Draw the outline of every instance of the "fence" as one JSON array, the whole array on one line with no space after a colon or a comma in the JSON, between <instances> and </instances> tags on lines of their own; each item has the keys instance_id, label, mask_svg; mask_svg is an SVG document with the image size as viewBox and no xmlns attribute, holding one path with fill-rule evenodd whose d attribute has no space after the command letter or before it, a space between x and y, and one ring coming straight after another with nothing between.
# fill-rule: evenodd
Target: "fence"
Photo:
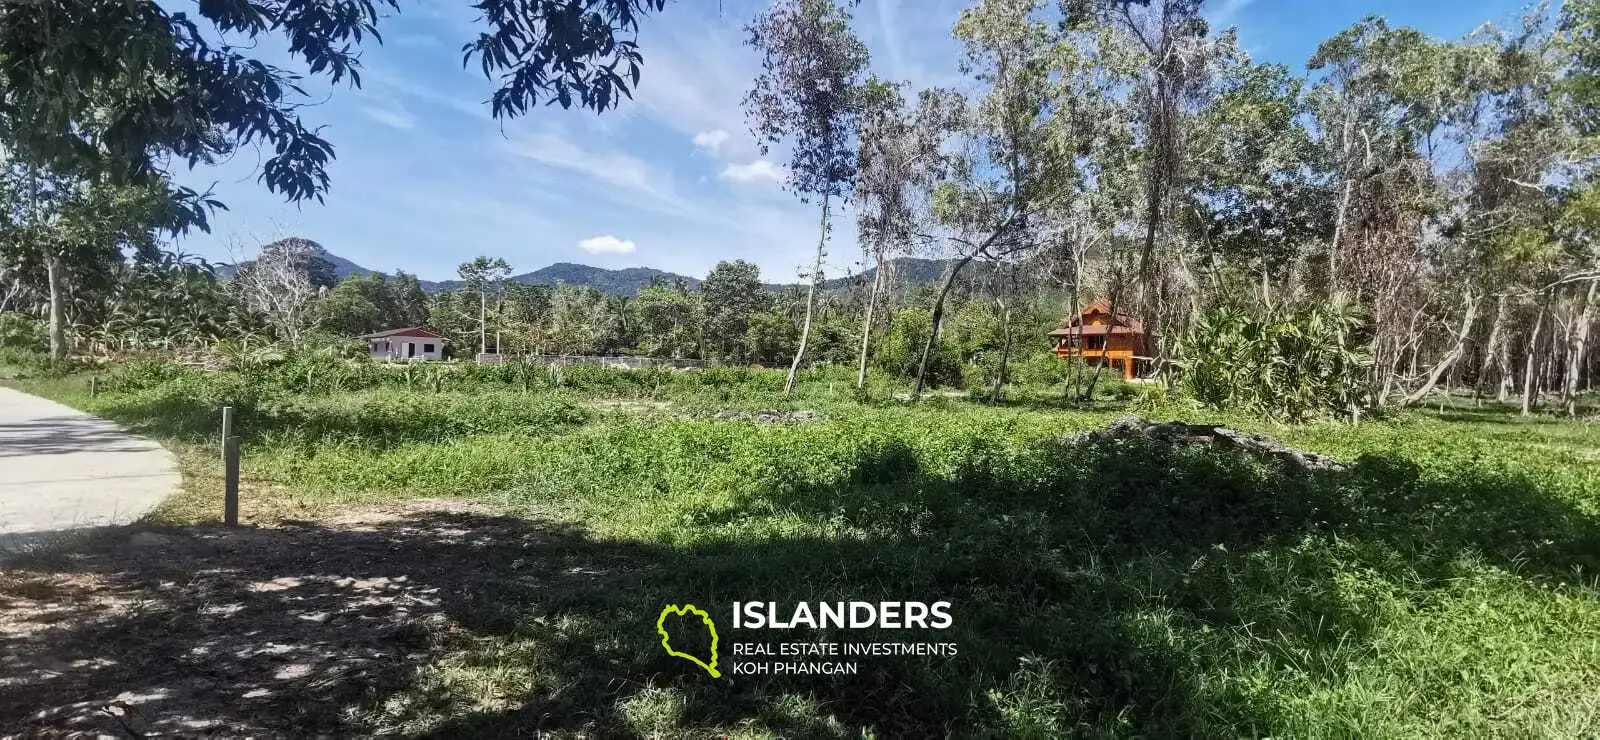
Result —
<instances>
[{"instance_id":1,"label":"fence","mask_svg":"<svg viewBox=\"0 0 1600 740\"><path fill-rule=\"evenodd\" d=\"M547 365L564 366L575 364L591 364L616 368L640 369L654 367L668 367L677 369L690 368L705 368L719 365L714 361L686 359L670 359L630 356L539 355L505 355L488 353L476 355L476 362L488 364L500 364L510 362L528 362Z\"/></svg>"}]
</instances>

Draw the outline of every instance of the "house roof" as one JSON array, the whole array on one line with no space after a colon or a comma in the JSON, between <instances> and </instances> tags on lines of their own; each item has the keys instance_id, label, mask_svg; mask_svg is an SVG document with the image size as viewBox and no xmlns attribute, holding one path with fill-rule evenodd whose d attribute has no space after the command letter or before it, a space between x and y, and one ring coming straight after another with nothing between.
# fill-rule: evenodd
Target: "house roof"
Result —
<instances>
[{"instance_id":1,"label":"house roof","mask_svg":"<svg viewBox=\"0 0 1600 740\"><path fill-rule=\"evenodd\" d=\"M1096 336L1111 334L1119 335L1144 334L1142 327L1136 321L1132 327L1127 326L1093 325L1085 327L1071 326L1059 328L1050 332L1048 336L1075 336L1079 335Z\"/></svg>"},{"instance_id":2,"label":"house roof","mask_svg":"<svg viewBox=\"0 0 1600 740\"><path fill-rule=\"evenodd\" d=\"M1084 309L1080 315L1067 315L1058 329L1050 332L1049 336L1099 335L1114 334L1145 334L1142 322L1124 313L1117 313L1109 324L1082 326L1083 318L1092 314L1102 314L1110 317L1112 312L1110 303L1103 299L1097 299Z\"/></svg>"},{"instance_id":3,"label":"house roof","mask_svg":"<svg viewBox=\"0 0 1600 740\"><path fill-rule=\"evenodd\" d=\"M422 327L410 327L406 328L393 329L359 336L363 339L378 339L396 337L411 337L437 339L443 340L444 336Z\"/></svg>"}]
</instances>

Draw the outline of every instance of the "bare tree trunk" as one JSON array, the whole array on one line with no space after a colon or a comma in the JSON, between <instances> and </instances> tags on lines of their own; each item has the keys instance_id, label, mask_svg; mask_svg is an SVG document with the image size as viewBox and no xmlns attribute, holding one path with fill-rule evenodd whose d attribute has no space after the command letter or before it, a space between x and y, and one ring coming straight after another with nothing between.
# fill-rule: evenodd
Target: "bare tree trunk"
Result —
<instances>
[{"instance_id":1,"label":"bare tree trunk","mask_svg":"<svg viewBox=\"0 0 1600 740\"><path fill-rule=\"evenodd\" d=\"M1503 404L1509 400L1509 396L1515 387L1511 357L1511 337L1502 337L1499 350L1496 354L1496 360L1499 377L1499 387L1497 395L1497 401Z\"/></svg>"},{"instance_id":2,"label":"bare tree trunk","mask_svg":"<svg viewBox=\"0 0 1600 740\"><path fill-rule=\"evenodd\" d=\"M1073 274L1071 286L1071 316L1075 319L1081 317L1080 306L1081 297L1082 249L1078 249L1073 258ZM1077 399L1082 390L1083 368L1083 360L1081 354L1074 358L1073 375L1071 383L1071 399ZM1081 353L1082 338L1080 333L1079 341Z\"/></svg>"},{"instance_id":3,"label":"bare tree trunk","mask_svg":"<svg viewBox=\"0 0 1600 740\"><path fill-rule=\"evenodd\" d=\"M1347 216L1352 198L1355 180L1348 171L1350 152L1352 145L1352 130L1355 118L1347 113L1342 131L1341 164L1346 170L1343 174L1344 180L1341 197L1336 216L1333 235L1328 249L1328 295L1332 295L1337 291L1338 283L1339 250L1347 221Z\"/></svg>"},{"instance_id":4,"label":"bare tree trunk","mask_svg":"<svg viewBox=\"0 0 1600 740\"><path fill-rule=\"evenodd\" d=\"M49 347L51 361L59 362L65 359L67 350L64 313L65 307L65 299L62 281L60 256L53 251L46 250L45 259L48 283L49 325Z\"/></svg>"},{"instance_id":5,"label":"bare tree trunk","mask_svg":"<svg viewBox=\"0 0 1600 740\"><path fill-rule=\"evenodd\" d=\"M799 345L790 367L785 384L784 399L789 400L795 385L798 370L803 360L808 344L813 321L817 290L822 278L824 257L829 225L828 221L830 204L829 193L824 192L822 202L821 228L811 283L808 287L805 311Z\"/></svg>"},{"instance_id":6,"label":"bare tree trunk","mask_svg":"<svg viewBox=\"0 0 1600 740\"><path fill-rule=\"evenodd\" d=\"M1468 293L1466 310L1461 327L1453 347L1431 371L1427 380L1422 386L1402 400L1401 406L1409 406L1419 401L1435 388L1441 378L1454 367L1464 353L1464 347L1476 317L1480 299Z\"/></svg>"},{"instance_id":7,"label":"bare tree trunk","mask_svg":"<svg viewBox=\"0 0 1600 740\"><path fill-rule=\"evenodd\" d=\"M1539 379L1536 373L1538 354L1537 350L1544 317L1544 308L1540 306L1525 351L1524 384L1521 405L1521 413L1526 416L1530 413L1537 395Z\"/></svg>"},{"instance_id":8,"label":"bare tree trunk","mask_svg":"<svg viewBox=\"0 0 1600 740\"><path fill-rule=\"evenodd\" d=\"M1161 213L1161 189L1158 181L1153 177L1149 187L1147 209L1147 228L1140 259L1138 305L1136 310L1148 307L1148 292L1152 288L1155 256L1155 246Z\"/></svg>"},{"instance_id":9,"label":"bare tree trunk","mask_svg":"<svg viewBox=\"0 0 1600 740\"><path fill-rule=\"evenodd\" d=\"M858 363L857 389L864 389L867 377L868 356L875 309L881 285L884 280L885 267L882 252L877 250L874 278L868 301L862 326L862 338Z\"/></svg>"},{"instance_id":10,"label":"bare tree trunk","mask_svg":"<svg viewBox=\"0 0 1600 740\"><path fill-rule=\"evenodd\" d=\"M1338 281L1338 262L1339 246L1344 232L1347 215L1353 193L1354 180L1347 177L1344 186L1336 218L1334 233L1328 250L1329 290L1330 295L1337 291Z\"/></svg>"},{"instance_id":11,"label":"bare tree trunk","mask_svg":"<svg viewBox=\"0 0 1600 740\"><path fill-rule=\"evenodd\" d=\"M17 296L21 294L21 284L19 280L12 280L4 295L0 297L0 313L4 313L8 311L11 303Z\"/></svg>"},{"instance_id":12,"label":"bare tree trunk","mask_svg":"<svg viewBox=\"0 0 1600 740\"><path fill-rule=\"evenodd\" d=\"M1012 342L1010 330L1010 312L1002 297L996 295L996 302L1001 314L1001 325L1003 336L1002 353L997 375L989 401L990 405L998 403L1006 381L1009 354Z\"/></svg>"},{"instance_id":13,"label":"bare tree trunk","mask_svg":"<svg viewBox=\"0 0 1600 740\"><path fill-rule=\"evenodd\" d=\"M1377 400L1377 405L1381 407L1387 404L1387 400L1391 393L1396 378L1401 357L1398 346L1394 352L1392 357L1385 365L1385 370L1382 384Z\"/></svg>"},{"instance_id":14,"label":"bare tree trunk","mask_svg":"<svg viewBox=\"0 0 1600 740\"><path fill-rule=\"evenodd\" d=\"M487 343L486 339L487 335L486 306L486 292L480 290L480 354L487 354Z\"/></svg>"},{"instance_id":15,"label":"bare tree trunk","mask_svg":"<svg viewBox=\"0 0 1600 740\"><path fill-rule=\"evenodd\" d=\"M945 303L949 291L960 271L976 257L977 252L973 251L964 256L951 267L939 289L932 311L930 329L921 352L912 397L919 397L925 386L925 379L929 358L942 320Z\"/></svg>"},{"instance_id":16,"label":"bare tree trunk","mask_svg":"<svg viewBox=\"0 0 1600 740\"><path fill-rule=\"evenodd\" d=\"M1595 295L1600 286L1600 280L1595 280L1590 283L1578 312L1578 323L1575 328L1569 354L1566 381L1563 394L1568 416L1575 417L1577 413L1577 391L1587 352L1587 346L1592 324L1595 320Z\"/></svg>"},{"instance_id":17,"label":"bare tree trunk","mask_svg":"<svg viewBox=\"0 0 1600 740\"><path fill-rule=\"evenodd\" d=\"M1482 360L1479 366L1478 377L1474 385L1474 401L1481 399L1483 388L1490 375L1491 365L1496 365L1497 358L1501 356L1498 345L1505 340L1502 329L1508 313L1507 302L1507 297L1503 294L1497 296L1495 314L1488 339L1484 347L1484 352Z\"/></svg>"}]
</instances>

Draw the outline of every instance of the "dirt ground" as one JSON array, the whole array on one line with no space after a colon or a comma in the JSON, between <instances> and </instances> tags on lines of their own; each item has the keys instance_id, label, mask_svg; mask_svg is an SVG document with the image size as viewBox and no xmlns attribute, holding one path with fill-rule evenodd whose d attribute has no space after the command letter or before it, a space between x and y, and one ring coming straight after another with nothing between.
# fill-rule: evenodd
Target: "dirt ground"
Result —
<instances>
[{"instance_id":1,"label":"dirt ground","mask_svg":"<svg viewBox=\"0 0 1600 740\"><path fill-rule=\"evenodd\" d=\"M378 730L362 720L360 710L403 692L420 665L453 648L476 629L548 588L570 588L629 567L625 559L571 546L582 533L556 523L502 515L460 502L417 501L406 504L339 509L315 522L290 522L275 528L241 529L207 526L160 530L108 529L50 553L19 556L0 569L0 732L5 737L346 736Z\"/></svg>"}]
</instances>

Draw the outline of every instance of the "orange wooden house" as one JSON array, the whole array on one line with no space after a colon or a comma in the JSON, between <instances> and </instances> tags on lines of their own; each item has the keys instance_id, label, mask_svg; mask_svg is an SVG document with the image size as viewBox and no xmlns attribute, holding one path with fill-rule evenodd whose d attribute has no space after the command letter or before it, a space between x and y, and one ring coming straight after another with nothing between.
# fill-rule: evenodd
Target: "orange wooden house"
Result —
<instances>
[{"instance_id":1,"label":"orange wooden house","mask_svg":"<svg viewBox=\"0 0 1600 740\"><path fill-rule=\"evenodd\" d=\"M1141 321L1121 312L1113 318L1110 304L1104 300L1095 300L1079 316L1067 316L1059 328L1049 333L1056 355L1061 358L1082 357L1087 362L1096 361L1121 368L1127 378L1133 378L1138 361L1146 360L1146 334Z\"/></svg>"}]
</instances>

